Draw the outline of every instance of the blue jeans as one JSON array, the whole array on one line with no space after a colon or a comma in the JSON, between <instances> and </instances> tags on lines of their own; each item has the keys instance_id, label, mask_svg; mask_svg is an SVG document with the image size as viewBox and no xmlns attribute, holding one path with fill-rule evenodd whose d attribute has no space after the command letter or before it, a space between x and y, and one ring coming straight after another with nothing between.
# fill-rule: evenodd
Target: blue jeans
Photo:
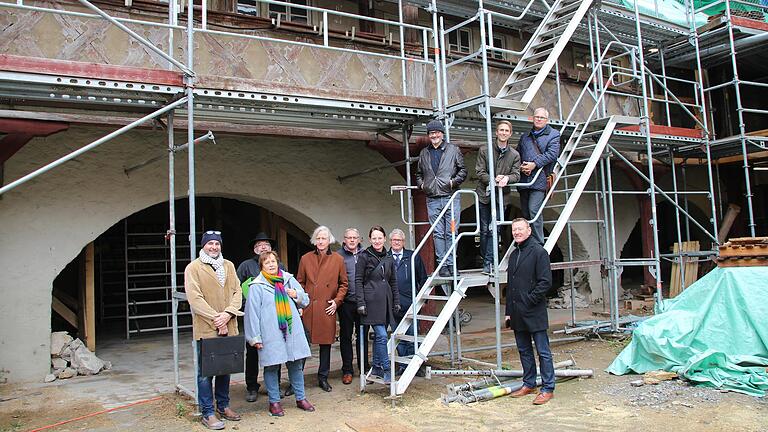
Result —
<instances>
[{"instance_id":1,"label":"blue jeans","mask_svg":"<svg viewBox=\"0 0 768 432\"><path fill-rule=\"evenodd\" d=\"M206 418L214 414L214 377L203 377L198 374L197 380L198 384L198 402L203 418ZM230 401L229 397L230 375L215 376L215 393L216 407L218 411L222 411L229 406Z\"/></svg>"},{"instance_id":2,"label":"blue jeans","mask_svg":"<svg viewBox=\"0 0 768 432\"><path fill-rule=\"evenodd\" d=\"M295 395L296 401L300 401L305 399L303 367L303 359L292 361L288 361L286 364L288 371L290 385ZM270 404L280 402L280 396L279 381L281 365L264 366L264 382L267 389L268 396Z\"/></svg>"},{"instance_id":3,"label":"blue jeans","mask_svg":"<svg viewBox=\"0 0 768 432\"><path fill-rule=\"evenodd\" d=\"M443 216L437 223L433 232L433 237L437 264L441 261L451 247L452 239L451 228L453 219L457 236L459 234L458 230L461 210L459 196L454 199L453 213L449 208ZM442 210L450 201L450 197L439 197L431 198L427 197L426 201L428 217L431 224L434 224L439 214ZM453 269L453 256L451 253L445 261L445 268Z\"/></svg>"},{"instance_id":4,"label":"blue jeans","mask_svg":"<svg viewBox=\"0 0 768 432\"><path fill-rule=\"evenodd\" d=\"M536 365L533 351L532 340L536 344L536 348L539 358L539 366L542 382L541 392L553 392L555 387L555 375L552 355L546 330L534 332L521 331L515 330L514 334L524 373L523 380L525 386L531 388L536 388Z\"/></svg>"},{"instance_id":5,"label":"blue jeans","mask_svg":"<svg viewBox=\"0 0 768 432\"><path fill-rule=\"evenodd\" d=\"M484 265L492 266L493 258L493 251L494 247L491 228L491 206L490 202L487 204L479 203L480 233L480 250ZM503 212L503 208L497 211L497 220L500 212ZM501 255L498 259L502 259Z\"/></svg>"},{"instance_id":6,"label":"blue jeans","mask_svg":"<svg viewBox=\"0 0 768 432\"><path fill-rule=\"evenodd\" d=\"M382 324L383 325L372 325L374 336L372 366L380 368L386 372L390 370L390 363L387 348L388 335L387 334L387 326Z\"/></svg>"},{"instance_id":7,"label":"blue jeans","mask_svg":"<svg viewBox=\"0 0 768 432\"><path fill-rule=\"evenodd\" d=\"M520 201L523 217L530 221L536 214L542 205L546 195L545 191L529 189L519 189ZM542 245L544 244L543 217L542 213L536 220L531 222L532 235L537 242Z\"/></svg>"}]
</instances>

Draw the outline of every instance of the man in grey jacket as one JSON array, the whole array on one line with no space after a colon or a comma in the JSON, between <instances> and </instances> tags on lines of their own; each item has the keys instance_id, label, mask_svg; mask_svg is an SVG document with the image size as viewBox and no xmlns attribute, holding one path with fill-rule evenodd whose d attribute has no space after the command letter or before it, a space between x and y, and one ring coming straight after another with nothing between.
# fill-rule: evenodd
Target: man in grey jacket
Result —
<instances>
[{"instance_id":1,"label":"man in grey jacket","mask_svg":"<svg viewBox=\"0 0 768 432\"><path fill-rule=\"evenodd\" d=\"M459 196L454 199L452 212L450 208L438 222L437 217L442 210L450 201L452 195L466 178L467 174L462 154L458 147L444 140L445 128L439 120L432 120L426 125L430 144L421 151L416 172L416 178L417 186L426 193L427 212L431 224L437 221L433 235L435 251L438 264L448 252L451 246L453 229L458 236L459 216L461 209ZM439 271L440 276L447 277L452 276L453 262L453 257L450 253L445 261L444 265Z\"/></svg>"},{"instance_id":2,"label":"man in grey jacket","mask_svg":"<svg viewBox=\"0 0 768 432\"><path fill-rule=\"evenodd\" d=\"M482 146L479 150L476 162L476 171L479 180L476 191L479 199L480 235L480 248L483 259L483 272L490 275L493 259L493 249L498 246L493 244L491 228L491 206L490 193L495 192L496 187L503 188L518 181L520 177L520 155L515 149L507 144L512 132L512 127L510 121L502 120L496 126L496 142L493 148L493 158L489 161L494 164L495 177L492 183L489 174L488 146ZM498 207L498 212L503 212L504 208Z\"/></svg>"}]
</instances>

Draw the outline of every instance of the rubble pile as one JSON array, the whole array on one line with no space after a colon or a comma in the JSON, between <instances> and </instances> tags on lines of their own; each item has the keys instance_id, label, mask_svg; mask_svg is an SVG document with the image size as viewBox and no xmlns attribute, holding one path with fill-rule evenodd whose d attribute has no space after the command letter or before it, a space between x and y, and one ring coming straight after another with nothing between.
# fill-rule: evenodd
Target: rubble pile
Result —
<instances>
[{"instance_id":1,"label":"rubble pile","mask_svg":"<svg viewBox=\"0 0 768 432\"><path fill-rule=\"evenodd\" d=\"M90 351L80 339L72 338L66 331L54 332L51 335L51 372L45 378L45 382L51 382L57 379L67 379L79 375L85 376L98 374L102 371L111 369L111 363L100 359L92 352Z\"/></svg>"}]
</instances>

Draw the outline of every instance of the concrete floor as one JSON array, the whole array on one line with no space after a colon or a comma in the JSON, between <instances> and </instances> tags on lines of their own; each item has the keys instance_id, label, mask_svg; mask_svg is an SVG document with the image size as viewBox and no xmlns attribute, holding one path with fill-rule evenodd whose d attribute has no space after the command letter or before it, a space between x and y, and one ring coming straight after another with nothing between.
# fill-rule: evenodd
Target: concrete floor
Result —
<instances>
[{"instance_id":1,"label":"concrete floor","mask_svg":"<svg viewBox=\"0 0 768 432\"><path fill-rule=\"evenodd\" d=\"M173 351L172 338L170 333L135 337L130 340L115 338L98 340L97 355L104 360L110 361L113 366L111 370L95 376L58 380L48 385L65 386L66 390L89 395L91 399L109 408L149 398L174 391ZM462 327L462 341L464 347L495 344L494 329L495 315L493 301L491 296L477 288L462 302L461 307L472 313L472 322ZM194 377L192 361L192 340L191 331L185 331L179 336L180 370L180 383L188 389L194 389ZM551 328L560 328L571 319L571 310L549 310ZM317 354L318 348L315 344L312 348L313 357L307 361L306 372L309 378L306 385L315 385L313 376L318 364ZM331 378L340 373L341 361L337 344L333 344L331 355ZM448 351L448 339L444 334L432 351ZM232 386L244 386L244 374L232 375ZM592 319L590 309L577 310L577 319ZM502 333L502 343L515 342L512 332ZM500 312L503 318L504 308L502 304Z\"/></svg>"}]
</instances>

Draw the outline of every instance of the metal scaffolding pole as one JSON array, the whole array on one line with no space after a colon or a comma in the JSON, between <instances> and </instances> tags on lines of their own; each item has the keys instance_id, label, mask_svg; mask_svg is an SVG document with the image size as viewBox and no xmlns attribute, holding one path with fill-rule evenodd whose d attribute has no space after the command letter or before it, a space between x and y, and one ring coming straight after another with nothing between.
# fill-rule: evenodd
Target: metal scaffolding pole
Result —
<instances>
[{"instance_id":1,"label":"metal scaffolding pole","mask_svg":"<svg viewBox=\"0 0 768 432\"><path fill-rule=\"evenodd\" d=\"M653 164L653 151L651 135L650 110L648 99L648 94L645 63L644 58L644 51L640 21L639 6L637 0L634 3L634 11L636 31L641 88L643 103L643 110L641 114L641 130L645 128L646 151L648 158L648 174L649 182L651 186L649 191L651 203L651 220L653 240L654 277L656 281L656 292L657 302L662 301L662 290L660 260L657 211L656 203L655 182L655 178Z\"/></svg>"},{"instance_id":2,"label":"metal scaffolding pole","mask_svg":"<svg viewBox=\"0 0 768 432\"><path fill-rule=\"evenodd\" d=\"M749 224L748 224L751 237L755 237L756 233L754 216L750 175L746 135L746 126L744 122L744 108L742 104L741 96L740 81L738 71L734 38L732 16L730 5L730 0L725 0L725 6L726 26L728 30L731 63L733 71L733 81L736 99L738 120L739 122L739 138L741 145L744 178L745 184L745 194L747 202Z\"/></svg>"}]
</instances>

